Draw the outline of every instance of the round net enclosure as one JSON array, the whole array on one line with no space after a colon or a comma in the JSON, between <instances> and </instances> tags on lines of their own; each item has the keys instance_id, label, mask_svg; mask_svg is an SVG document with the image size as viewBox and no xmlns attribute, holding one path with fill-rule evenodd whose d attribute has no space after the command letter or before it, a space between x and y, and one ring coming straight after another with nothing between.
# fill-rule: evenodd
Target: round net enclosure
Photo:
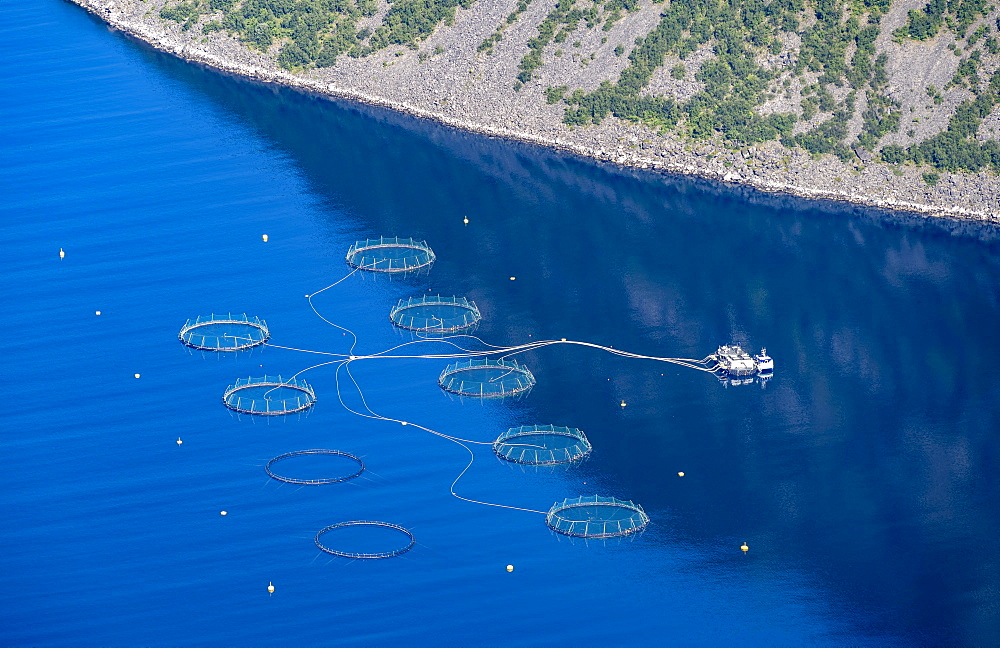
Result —
<instances>
[{"instance_id":1,"label":"round net enclosure","mask_svg":"<svg viewBox=\"0 0 1000 648\"><path fill-rule=\"evenodd\" d=\"M411 238L381 237L377 239L369 239L355 242L349 249L346 255L346 261L352 267L376 272L397 273L417 270L431 265L437 257L425 241L418 241Z\"/></svg>"},{"instance_id":2,"label":"round net enclosure","mask_svg":"<svg viewBox=\"0 0 1000 648\"><path fill-rule=\"evenodd\" d=\"M524 366L511 359L470 359L448 365L441 373L438 380L440 387L448 392L464 396L487 398L512 396L530 390L536 381L531 372Z\"/></svg>"},{"instance_id":3,"label":"round net enclosure","mask_svg":"<svg viewBox=\"0 0 1000 648\"><path fill-rule=\"evenodd\" d=\"M481 320L481 314L475 303L465 298L434 296L422 296L401 300L391 311L389 317L393 324L404 329L426 333L450 333L470 328L476 325Z\"/></svg>"},{"instance_id":4,"label":"round net enclosure","mask_svg":"<svg viewBox=\"0 0 1000 648\"><path fill-rule=\"evenodd\" d=\"M592 447L583 432L579 429L552 425L534 425L509 428L494 441L493 448L498 457L514 463L534 465L552 465L569 463L583 459L591 453Z\"/></svg>"},{"instance_id":5,"label":"round net enclosure","mask_svg":"<svg viewBox=\"0 0 1000 648\"><path fill-rule=\"evenodd\" d=\"M374 559L394 557L403 554L413 547L415 540L411 532L402 526L387 522L360 520L336 523L322 529L315 535L315 542L318 548L327 553L338 556L355 559Z\"/></svg>"},{"instance_id":6,"label":"round net enclosure","mask_svg":"<svg viewBox=\"0 0 1000 648\"><path fill-rule=\"evenodd\" d=\"M227 313L226 315L218 315L200 316L193 319L188 319L178 334L180 341L187 346L195 349L211 351L237 351L263 344L270 338L269 330L264 320L242 314Z\"/></svg>"},{"instance_id":7,"label":"round net enclosure","mask_svg":"<svg viewBox=\"0 0 1000 648\"><path fill-rule=\"evenodd\" d=\"M265 466L265 470L270 477L279 481L296 484L314 485L336 483L351 480L361 475L365 469L365 465L361 459L349 453L327 449L310 449L284 453L269 460Z\"/></svg>"},{"instance_id":8,"label":"round net enclosure","mask_svg":"<svg viewBox=\"0 0 1000 648\"><path fill-rule=\"evenodd\" d=\"M594 495L575 498L567 498L561 503L555 503L546 514L546 523L551 529L564 535L587 538L608 538L629 535L643 530L649 524L649 519L640 506L628 501Z\"/></svg>"},{"instance_id":9,"label":"round net enclosure","mask_svg":"<svg viewBox=\"0 0 1000 648\"><path fill-rule=\"evenodd\" d=\"M235 384L228 386L223 396L223 402L230 409L238 412L259 415L281 415L305 410L315 404L316 398L313 388L304 380L292 378L284 381L280 375L255 378L238 379Z\"/></svg>"}]
</instances>

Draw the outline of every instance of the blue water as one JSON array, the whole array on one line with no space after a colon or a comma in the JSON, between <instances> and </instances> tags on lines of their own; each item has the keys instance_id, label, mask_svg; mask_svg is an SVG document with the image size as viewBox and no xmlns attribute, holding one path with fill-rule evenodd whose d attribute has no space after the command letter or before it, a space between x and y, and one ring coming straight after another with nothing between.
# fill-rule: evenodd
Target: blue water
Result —
<instances>
[{"instance_id":1,"label":"blue water","mask_svg":"<svg viewBox=\"0 0 1000 648\"><path fill-rule=\"evenodd\" d=\"M157 54L58 0L0 2L0 238L3 369L8 384L1 428L0 645L595 645L886 646L995 645L1000 627L1000 486L998 245L928 226L887 224L865 213L832 213L793 201L763 204L695 182L615 171L548 151L457 132L390 113L248 84ZM466 450L417 429L351 415L337 402L337 371L325 366L304 373L320 399L309 415L271 419L233 416L221 403L222 391L241 376L298 372L326 358L272 347L232 356L191 352L175 336L187 318L228 310L266 318L276 345L344 353L350 338L315 316L304 297L348 274L343 255L353 241L382 234L426 238L440 258L430 273L405 280L356 275L313 299L323 317L359 333L358 353L376 352L409 339L387 321L397 299L429 292L474 298L485 318L476 334L496 345L565 337L657 356L704 357L722 342L768 347L778 369L770 384L725 387L707 374L577 347L552 347L521 355L539 384L522 400L484 403L449 398L435 384L444 359L370 360L350 365L372 410L466 438L489 442L510 426L547 423L583 428L596 449L591 460L572 469L526 469L499 462L485 445L456 489L463 496L542 511L566 497L598 493L639 501L654 522L642 536L626 541L571 541L548 531L540 514L472 504L450 496L448 487L468 461ZM410 528L418 545L397 559L353 562L318 552L312 537L327 524L356 519L386 520ZM368 472L352 482L305 488L268 480L262 465L280 453L320 446L363 456ZM393 544L394 537L362 534L343 540L353 546ZM358 393L344 389L345 403L359 408Z\"/></svg>"}]
</instances>

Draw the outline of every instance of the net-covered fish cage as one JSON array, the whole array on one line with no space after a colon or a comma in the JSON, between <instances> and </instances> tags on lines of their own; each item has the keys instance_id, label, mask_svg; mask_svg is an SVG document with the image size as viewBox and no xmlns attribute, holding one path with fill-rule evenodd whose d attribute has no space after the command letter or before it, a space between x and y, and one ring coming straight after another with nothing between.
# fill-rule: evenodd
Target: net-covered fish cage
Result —
<instances>
[{"instance_id":1,"label":"net-covered fish cage","mask_svg":"<svg viewBox=\"0 0 1000 648\"><path fill-rule=\"evenodd\" d=\"M238 379L235 384L228 386L223 396L223 402L229 409L242 413L258 415L282 415L306 410L316 403L316 396L312 387L304 380L292 378L285 381L280 375L255 378Z\"/></svg>"},{"instance_id":2,"label":"net-covered fish cage","mask_svg":"<svg viewBox=\"0 0 1000 648\"><path fill-rule=\"evenodd\" d=\"M568 536L588 538L608 538L629 535L643 530L649 523L649 519L640 506L630 501L619 500L613 497L603 497L595 495L575 498L567 498L561 503L555 503L546 514L546 524L554 531Z\"/></svg>"},{"instance_id":3,"label":"net-covered fish cage","mask_svg":"<svg viewBox=\"0 0 1000 648\"><path fill-rule=\"evenodd\" d=\"M582 431L576 428L551 425L534 425L509 428L494 441L493 448L498 457L514 463L534 465L552 465L569 463L581 460L591 454L592 446Z\"/></svg>"},{"instance_id":4,"label":"net-covered fish cage","mask_svg":"<svg viewBox=\"0 0 1000 648\"><path fill-rule=\"evenodd\" d=\"M536 382L534 377L528 368L512 359L470 359L448 365L441 373L438 380L440 387L446 391L458 395L485 398L493 398L506 397L524 393L532 388Z\"/></svg>"},{"instance_id":5,"label":"net-covered fish cage","mask_svg":"<svg viewBox=\"0 0 1000 648\"><path fill-rule=\"evenodd\" d=\"M346 255L346 262L352 267L376 272L397 273L413 271L428 267L434 262L436 256L426 242L410 238L388 237L381 237L377 239L369 239L355 242L349 249Z\"/></svg>"},{"instance_id":6,"label":"net-covered fish cage","mask_svg":"<svg viewBox=\"0 0 1000 648\"><path fill-rule=\"evenodd\" d=\"M440 296L413 297L399 302L390 312L390 319L397 327L423 333L451 333L472 328L481 320L481 314L475 303L463 297L444 297Z\"/></svg>"},{"instance_id":7,"label":"net-covered fish cage","mask_svg":"<svg viewBox=\"0 0 1000 648\"><path fill-rule=\"evenodd\" d=\"M396 524L378 521L357 520L337 523L321 529L315 536L315 543L320 550L333 555L354 559L373 559L388 558L400 555L410 550L415 545L415 538L409 530ZM359 551L360 548L372 549L372 545L385 545L384 549L376 551ZM400 542L387 540L390 536L400 538ZM380 537L373 537L372 532L376 533ZM353 538L346 535L353 532ZM324 540L325 535L329 536Z\"/></svg>"},{"instance_id":8,"label":"net-covered fish cage","mask_svg":"<svg viewBox=\"0 0 1000 648\"><path fill-rule=\"evenodd\" d=\"M263 344L269 339L270 335L266 322L258 317L241 314L228 313L224 315L214 314L188 319L178 334L179 340L186 346L200 350L225 352L242 350Z\"/></svg>"},{"instance_id":9,"label":"net-covered fish cage","mask_svg":"<svg viewBox=\"0 0 1000 648\"><path fill-rule=\"evenodd\" d=\"M309 485L331 484L351 480L361 475L365 469L365 464L360 458L350 453L328 449L309 449L284 453L269 460L265 466L265 470L270 477L276 480L288 483ZM304 463L303 459L331 459L334 461L325 461ZM280 474L274 464L284 462ZM299 476L290 476L286 473L290 470Z\"/></svg>"}]
</instances>

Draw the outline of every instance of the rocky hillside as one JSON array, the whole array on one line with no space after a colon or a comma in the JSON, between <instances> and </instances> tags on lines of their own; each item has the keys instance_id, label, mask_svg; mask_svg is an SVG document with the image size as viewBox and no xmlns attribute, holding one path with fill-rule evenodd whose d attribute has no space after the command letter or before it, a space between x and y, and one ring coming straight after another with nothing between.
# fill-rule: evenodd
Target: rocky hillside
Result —
<instances>
[{"instance_id":1,"label":"rocky hillside","mask_svg":"<svg viewBox=\"0 0 1000 648\"><path fill-rule=\"evenodd\" d=\"M191 58L274 72L270 78L298 80L319 90L358 95L473 128L565 146L618 162L702 174L798 194L832 196L863 203L915 207L929 211L976 212L997 217L1000 194L1000 21L997 7L980 0L659 0L92 0L77 0L137 34Z\"/></svg>"}]
</instances>

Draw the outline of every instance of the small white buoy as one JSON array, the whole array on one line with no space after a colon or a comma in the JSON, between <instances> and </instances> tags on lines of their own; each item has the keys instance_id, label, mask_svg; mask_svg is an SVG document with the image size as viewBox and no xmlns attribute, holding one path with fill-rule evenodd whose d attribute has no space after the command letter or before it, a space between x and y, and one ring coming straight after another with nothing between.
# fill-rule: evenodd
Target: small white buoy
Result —
<instances>
[{"instance_id":1,"label":"small white buoy","mask_svg":"<svg viewBox=\"0 0 1000 648\"><path fill-rule=\"evenodd\" d=\"M228 513L227 511L223 510L224 511L220 511L220 515L222 516L226 516Z\"/></svg>"},{"instance_id":2,"label":"small white buoy","mask_svg":"<svg viewBox=\"0 0 1000 648\"><path fill-rule=\"evenodd\" d=\"M65 253L63 249L64 248L60 248L59 255L60 259L62 259L65 257Z\"/></svg>"},{"instance_id":3,"label":"small white buoy","mask_svg":"<svg viewBox=\"0 0 1000 648\"><path fill-rule=\"evenodd\" d=\"M134 376L137 380L138 379L140 378L140 374L139 373L135 373Z\"/></svg>"},{"instance_id":4,"label":"small white buoy","mask_svg":"<svg viewBox=\"0 0 1000 648\"><path fill-rule=\"evenodd\" d=\"M512 564L508 564L506 567L507 572L512 572L514 571L514 567Z\"/></svg>"},{"instance_id":5,"label":"small white buoy","mask_svg":"<svg viewBox=\"0 0 1000 648\"><path fill-rule=\"evenodd\" d=\"M684 477L685 473L682 471L681 471L677 473L679 477Z\"/></svg>"},{"instance_id":6,"label":"small white buoy","mask_svg":"<svg viewBox=\"0 0 1000 648\"><path fill-rule=\"evenodd\" d=\"M268 242L268 238L269 238L267 234L263 234L262 237L263 242Z\"/></svg>"},{"instance_id":7,"label":"small white buoy","mask_svg":"<svg viewBox=\"0 0 1000 648\"><path fill-rule=\"evenodd\" d=\"M510 279L512 281L513 281L517 278L515 276L511 276Z\"/></svg>"},{"instance_id":8,"label":"small white buoy","mask_svg":"<svg viewBox=\"0 0 1000 648\"><path fill-rule=\"evenodd\" d=\"M101 315L101 311L100 310L96 310L98 311L95 311L95 315L99 316Z\"/></svg>"},{"instance_id":9,"label":"small white buoy","mask_svg":"<svg viewBox=\"0 0 1000 648\"><path fill-rule=\"evenodd\" d=\"M183 442L181 438L179 436L176 441L176 444L179 446L183 444Z\"/></svg>"},{"instance_id":10,"label":"small white buoy","mask_svg":"<svg viewBox=\"0 0 1000 648\"><path fill-rule=\"evenodd\" d=\"M273 595L275 588L272 582L269 582L267 589L268 593Z\"/></svg>"},{"instance_id":11,"label":"small white buoy","mask_svg":"<svg viewBox=\"0 0 1000 648\"><path fill-rule=\"evenodd\" d=\"M561 339L562 342L566 342L567 340L568 339L564 337L562 338Z\"/></svg>"},{"instance_id":12,"label":"small white buoy","mask_svg":"<svg viewBox=\"0 0 1000 648\"><path fill-rule=\"evenodd\" d=\"M464 224L469 224L469 220L467 216L463 219Z\"/></svg>"}]
</instances>

